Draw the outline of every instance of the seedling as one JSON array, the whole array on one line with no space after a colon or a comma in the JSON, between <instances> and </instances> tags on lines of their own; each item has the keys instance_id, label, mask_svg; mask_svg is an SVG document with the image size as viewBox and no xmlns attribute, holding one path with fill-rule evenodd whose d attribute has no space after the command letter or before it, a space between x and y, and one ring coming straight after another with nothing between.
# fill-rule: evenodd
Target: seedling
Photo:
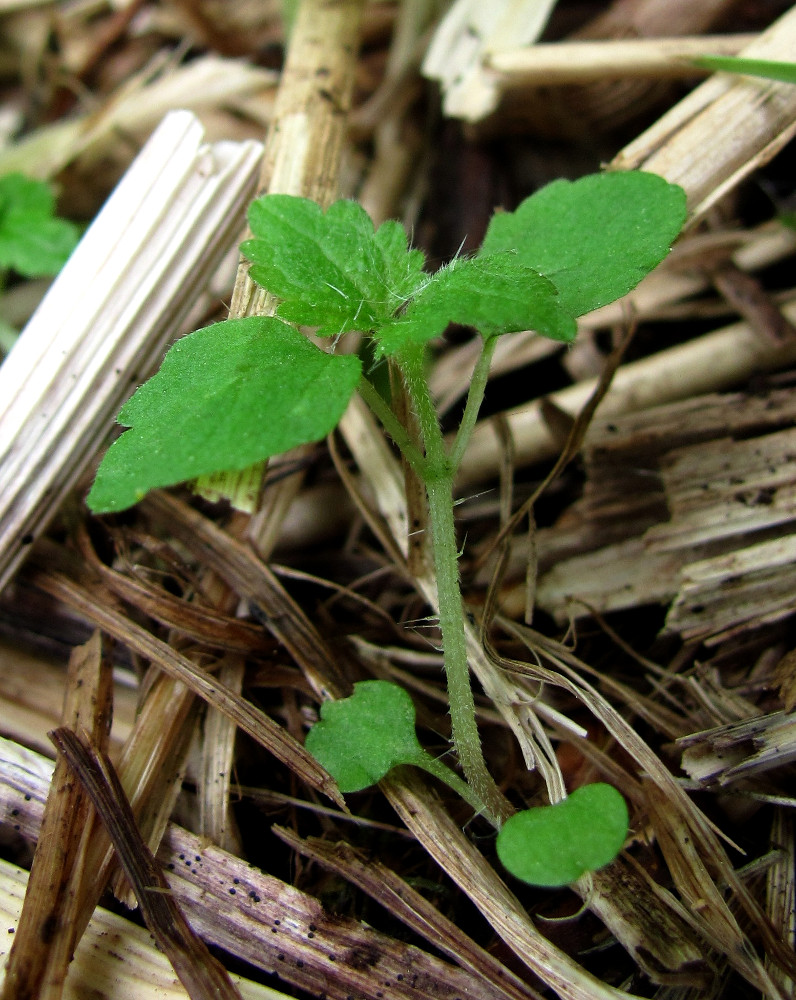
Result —
<instances>
[{"instance_id":1,"label":"seedling","mask_svg":"<svg viewBox=\"0 0 796 1000\"><path fill-rule=\"evenodd\" d=\"M0 292L5 285L8 273L12 271L23 277L43 277L57 274L73 250L78 240L78 227L68 221L54 216L55 201L52 191L46 183L15 173L0 177ZM18 332L0 318L0 345L9 349Z\"/></svg>"},{"instance_id":2,"label":"seedling","mask_svg":"<svg viewBox=\"0 0 796 1000\"><path fill-rule=\"evenodd\" d=\"M46 183L28 178L21 174L15 173L0 177L0 269L13 270L26 277L49 276L58 272L76 245L78 237L78 228L71 222L54 216L54 195Z\"/></svg>"},{"instance_id":3,"label":"seedling","mask_svg":"<svg viewBox=\"0 0 796 1000\"><path fill-rule=\"evenodd\" d=\"M375 230L365 211L353 201L338 201L325 212L309 200L273 194L254 201L248 216L253 235L241 248L252 264L250 276L281 301L275 318L254 317L223 322L185 337L170 350L159 372L133 396L118 417L129 428L107 451L87 501L94 512L122 511L153 489L221 471L240 470L300 443L318 440L335 427L353 393L358 390L426 487L454 744L466 779L466 798L499 828L511 811L488 772L481 751L467 661L465 615L459 584L453 496L454 480L482 402L498 335L530 329L567 343L575 338L577 317L627 293L666 256L685 219L685 192L653 174L630 172L593 175L574 182L556 181L523 202L515 212L495 215L479 252L470 259L458 258L432 276L425 272L422 252L409 248L406 233L397 222L387 222ZM399 763L392 737L383 752L375 752L373 731L389 732L395 711L406 731L408 715L380 689L367 691L345 708L347 725L333 725L340 708L326 706L320 726L338 733L338 752L323 751L332 774L346 787L380 779L384 766ZM461 424L450 446L444 440L426 378L427 346L453 322L476 328L482 337L482 351L472 376ZM389 358L403 377L419 427L419 441L413 438L378 391L358 357L322 351L304 338L292 323L314 327L320 335L336 338L354 330L372 337L376 362ZM412 723L411 762L432 770L416 740ZM353 725L347 713L366 709L367 724ZM373 714L378 708L391 714L385 726L376 727ZM310 735L310 747L322 738Z\"/></svg>"},{"instance_id":4,"label":"seedling","mask_svg":"<svg viewBox=\"0 0 796 1000\"><path fill-rule=\"evenodd\" d=\"M309 732L305 746L335 778L342 793L355 793L375 784L400 764L417 766L449 786L479 812L483 807L467 784L456 773L421 747L415 732L415 708L407 691L388 681L375 680L356 683L353 696L321 705L320 720ZM628 810L622 795L614 788L601 782L579 788L566 799L555 805L524 810L510 817L501 827L496 844L498 856L505 868L519 879L538 886L556 887L570 884L586 872L600 868L614 860L628 833Z\"/></svg>"}]
</instances>

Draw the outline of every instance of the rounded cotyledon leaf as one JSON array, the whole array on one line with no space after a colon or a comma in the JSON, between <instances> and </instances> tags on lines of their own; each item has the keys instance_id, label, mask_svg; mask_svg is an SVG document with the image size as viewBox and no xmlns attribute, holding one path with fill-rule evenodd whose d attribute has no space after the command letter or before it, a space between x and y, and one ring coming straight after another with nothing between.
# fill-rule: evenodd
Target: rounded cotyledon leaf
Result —
<instances>
[{"instance_id":1,"label":"rounded cotyledon leaf","mask_svg":"<svg viewBox=\"0 0 796 1000\"><path fill-rule=\"evenodd\" d=\"M136 503L149 491L217 472L242 469L299 445L321 439L336 426L356 388L361 374L361 362L353 355L332 355L319 349L294 328L272 317L248 317L214 324L178 340L168 352L159 371L135 393L119 413L118 422L129 427L108 449L86 501L94 513L120 511Z\"/></svg>"},{"instance_id":2,"label":"rounded cotyledon leaf","mask_svg":"<svg viewBox=\"0 0 796 1000\"><path fill-rule=\"evenodd\" d=\"M429 756L419 743L415 731L415 709L411 698L405 690L387 681L371 680L355 683L353 695L347 698L323 703L320 710L320 720L307 734L306 748L334 778L343 794L359 791L377 783L396 765L409 764L425 767Z\"/></svg>"},{"instance_id":3,"label":"rounded cotyledon leaf","mask_svg":"<svg viewBox=\"0 0 796 1000\"><path fill-rule=\"evenodd\" d=\"M586 872L597 870L613 861L623 846L628 830L628 812L624 797L613 787L604 783L593 783L577 789L566 799L553 805L525 810L514 815L501 828L496 844L498 856L506 869L519 879L529 884L546 887L558 887L570 884Z\"/></svg>"}]
</instances>

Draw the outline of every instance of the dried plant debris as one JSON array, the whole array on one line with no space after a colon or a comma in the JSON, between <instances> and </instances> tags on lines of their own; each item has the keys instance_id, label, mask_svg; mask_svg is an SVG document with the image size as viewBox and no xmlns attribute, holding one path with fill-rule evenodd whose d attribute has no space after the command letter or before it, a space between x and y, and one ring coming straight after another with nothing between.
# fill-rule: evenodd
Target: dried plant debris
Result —
<instances>
[{"instance_id":1,"label":"dried plant debris","mask_svg":"<svg viewBox=\"0 0 796 1000\"><path fill-rule=\"evenodd\" d=\"M321 992L341 1000L352 993L375 1000L384 995L413 1000L420 996L459 997L469 995L470 972L464 972L419 949L386 936L355 920L328 914L316 899L234 857L176 826L169 827L158 856L173 901L183 909L193 929L205 939L269 973L277 973L280 979L317 995ZM0 744L0 772L12 779L0 785L0 816L14 815L28 836L37 837L47 790L48 763L27 752L21 760L14 746L3 740ZM478 994L488 1000L517 996L497 986L482 985Z\"/></svg>"},{"instance_id":2,"label":"dried plant debris","mask_svg":"<svg viewBox=\"0 0 796 1000\"><path fill-rule=\"evenodd\" d=\"M567 514L566 526L538 532L539 559L544 568L537 591L538 605L560 616L585 613L588 607L603 612L658 602L671 604L664 630L686 637L716 642L730 634L782 618L793 613L792 557L796 482L796 435L791 427L796 413L793 394L785 389L757 395L712 395L622 418L597 420L590 430L585 451L587 482L584 498Z\"/></svg>"},{"instance_id":3,"label":"dried plant debris","mask_svg":"<svg viewBox=\"0 0 796 1000\"><path fill-rule=\"evenodd\" d=\"M168 997L197 996L355 1000L633 1000L789 1000L796 984L792 767L796 753L796 442L793 155L796 88L694 67L685 60L706 51L790 58L796 33L793 3L671 0L402 1L156 0L0 0L0 173L21 169L52 184L60 216L88 224L114 187L103 229L92 226L3 377L0 496L0 854L0 916L6 923L0 998ZM243 205L255 188L331 202L353 196L377 223L399 218L432 267L467 258L497 205L510 211L537 187L599 169L655 171L686 190L690 227L660 268L626 297L583 316L571 349L524 331L499 341L485 393L492 417L477 421L456 488L479 496L456 507L467 650L481 744L509 811L559 803L580 787L609 781L626 802L630 824L618 857L563 889L533 888L504 874L494 831L443 785L407 766L347 800L305 746L323 704L364 680L399 681L411 696L420 744L441 759L450 749L426 495L365 407L350 405L335 436L271 465L241 472L236 513L223 503L223 473L197 495L156 493L122 515L89 519L83 500L116 404L146 378L164 343L185 329L275 308L236 261ZM432 397L449 429L479 368L467 330L450 328L433 348ZM21 329L45 290L14 282L0 290L0 316ZM173 965L140 927L97 906L103 891L150 921ZM385 370L382 389L417 440L407 385ZM510 520L556 464L523 538ZM505 541L505 576L492 578L496 537ZM605 357L620 342L631 346L609 378ZM111 837L82 789L91 785ZM56 727L70 766L45 735ZM361 353L369 377L383 374Z\"/></svg>"},{"instance_id":4,"label":"dried plant debris","mask_svg":"<svg viewBox=\"0 0 796 1000\"><path fill-rule=\"evenodd\" d=\"M682 767L691 778L703 785L715 785L724 786L790 765L796 758L796 716L790 712L775 712L690 735L676 741L682 750Z\"/></svg>"}]
</instances>

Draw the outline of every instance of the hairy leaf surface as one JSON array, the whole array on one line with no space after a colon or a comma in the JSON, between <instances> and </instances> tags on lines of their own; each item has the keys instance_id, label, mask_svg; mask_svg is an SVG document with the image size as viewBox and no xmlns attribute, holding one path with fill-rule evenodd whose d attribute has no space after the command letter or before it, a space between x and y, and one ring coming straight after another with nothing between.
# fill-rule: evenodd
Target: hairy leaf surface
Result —
<instances>
[{"instance_id":1,"label":"hairy leaf surface","mask_svg":"<svg viewBox=\"0 0 796 1000\"><path fill-rule=\"evenodd\" d=\"M286 195L266 195L253 203L249 211L249 223L255 238L244 242L240 250L252 263L250 278L282 300L277 315L291 322L319 328L319 333L334 336L351 330L370 331L383 324L428 278L422 271L424 256L419 250L408 250L406 233L398 222L387 221L376 230L364 209L354 201L336 201L325 213L314 201Z\"/></svg>"},{"instance_id":2,"label":"hairy leaf surface","mask_svg":"<svg viewBox=\"0 0 796 1000\"><path fill-rule=\"evenodd\" d=\"M215 324L182 338L168 352L158 373L138 389L119 414L118 421L128 428L106 453L86 502L94 512L119 511L136 503L151 489L171 485L223 470L239 470L296 446L321 439L336 426L359 380L362 366L356 356L334 355L321 351L294 328L271 317L249 317Z\"/></svg>"},{"instance_id":3,"label":"hairy leaf surface","mask_svg":"<svg viewBox=\"0 0 796 1000\"><path fill-rule=\"evenodd\" d=\"M579 316L615 300L632 289L666 257L686 218L686 193L657 175L641 172L615 172L587 176L574 182L557 179L522 202L515 212L495 214L490 224L478 257L515 249L521 263L548 277L559 291L561 306L573 316Z\"/></svg>"},{"instance_id":4,"label":"hairy leaf surface","mask_svg":"<svg viewBox=\"0 0 796 1000\"><path fill-rule=\"evenodd\" d=\"M428 756L419 743L415 731L415 709L411 698L405 690L387 681L372 680L355 683L353 695L348 698L323 703L320 710L321 719L307 734L306 748L335 779L341 791L347 793L358 791L377 783L394 767L401 764L425 765Z\"/></svg>"},{"instance_id":5,"label":"hairy leaf surface","mask_svg":"<svg viewBox=\"0 0 796 1000\"><path fill-rule=\"evenodd\" d=\"M510 251L468 259L458 259L436 273L419 291L403 311L375 333L380 352L386 355L393 354L405 345L421 345L442 334L450 322L474 327L486 338L506 333L533 329L556 340L571 341L578 330L574 318L562 308L556 287L552 282L522 263L516 253Z\"/></svg>"}]
</instances>

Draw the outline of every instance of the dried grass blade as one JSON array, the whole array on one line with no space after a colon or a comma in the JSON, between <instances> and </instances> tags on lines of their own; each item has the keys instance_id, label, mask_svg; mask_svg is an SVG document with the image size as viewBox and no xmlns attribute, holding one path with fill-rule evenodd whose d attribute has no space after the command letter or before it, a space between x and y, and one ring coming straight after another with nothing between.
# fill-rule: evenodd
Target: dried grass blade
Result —
<instances>
[{"instance_id":1,"label":"dried grass blade","mask_svg":"<svg viewBox=\"0 0 796 1000\"><path fill-rule=\"evenodd\" d=\"M498 86L501 91L520 88L548 87L577 83L583 84L619 78L686 79L700 73L689 60L704 54L735 55L755 40L755 35L695 35L697 36L578 40L536 44L529 46L497 50L487 54L486 66L499 76Z\"/></svg>"},{"instance_id":2,"label":"dried grass blade","mask_svg":"<svg viewBox=\"0 0 796 1000\"><path fill-rule=\"evenodd\" d=\"M134 811L138 828L153 853L157 850L183 786L200 702L193 692L181 683L153 668L151 673L154 677L149 686L134 727L117 761L117 772ZM104 830L100 828L90 847L98 870L110 870L114 860L112 848ZM117 866L111 880L111 887L116 897L132 908L137 904L123 873Z\"/></svg>"},{"instance_id":3,"label":"dried grass blade","mask_svg":"<svg viewBox=\"0 0 796 1000\"><path fill-rule=\"evenodd\" d=\"M792 817L785 808L776 807L771 832L771 848L780 852L782 860L767 871L766 894L766 912L774 927L783 927L792 948L796 943L796 859L794 855L794 826ZM769 973L785 995L792 995L796 987L796 978L786 974L767 956L766 963Z\"/></svg>"},{"instance_id":4,"label":"dried grass blade","mask_svg":"<svg viewBox=\"0 0 796 1000\"><path fill-rule=\"evenodd\" d=\"M472 996L472 975L420 949L379 932L357 920L328 913L315 898L260 870L172 824L164 837L158 855L171 891L193 926L204 939L314 996L323 992L332 1000L343 1000L352 995L369 1000L418 1000L418 996L449 1000ZM25 838L37 838L52 765L48 760L0 738L0 817L9 816Z\"/></svg>"},{"instance_id":5,"label":"dried grass blade","mask_svg":"<svg viewBox=\"0 0 796 1000\"><path fill-rule=\"evenodd\" d=\"M204 943L194 933L171 895L168 885L157 863L137 830L132 810L110 761L101 751L85 742L70 729L62 727L51 733L51 739L89 795L108 832L120 861L134 890L147 925L168 957L192 1000L242 1000L241 994L231 981L226 970L211 954Z\"/></svg>"},{"instance_id":6,"label":"dried grass blade","mask_svg":"<svg viewBox=\"0 0 796 1000\"><path fill-rule=\"evenodd\" d=\"M234 752L237 729L227 716L214 709L208 709L204 722L202 738L197 792L199 803L199 822L198 833L205 839L233 853L241 853L237 828L230 807L230 793L231 777L234 765ZM221 662L218 675L221 682L239 695L242 691L245 672L245 660L239 656L229 656Z\"/></svg>"},{"instance_id":7,"label":"dried grass blade","mask_svg":"<svg viewBox=\"0 0 796 1000\"><path fill-rule=\"evenodd\" d=\"M290 597L274 573L247 547L197 511L167 493L153 493L143 502L142 509L153 514L201 560L203 566L213 570L241 597L251 602L253 612L274 637L288 650L317 694L323 699L332 696L332 691L347 691L347 685L326 643L299 605Z\"/></svg>"},{"instance_id":8,"label":"dried grass blade","mask_svg":"<svg viewBox=\"0 0 796 1000\"><path fill-rule=\"evenodd\" d=\"M83 547L94 570L99 573L103 581L113 593L163 625L174 630L180 634L229 652L251 654L265 651L270 645L264 637L260 628L255 624L238 620L207 606L189 602L111 569L100 562L92 552L88 553Z\"/></svg>"},{"instance_id":9,"label":"dried grass blade","mask_svg":"<svg viewBox=\"0 0 796 1000\"><path fill-rule=\"evenodd\" d=\"M230 717L245 732L295 772L298 778L320 791L344 809L344 800L332 779L307 751L281 727L243 698L223 685L185 657L115 610L100 606L87 590L61 573L34 570L30 578L35 585L73 607L88 619L194 692L211 705Z\"/></svg>"},{"instance_id":10,"label":"dried grass blade","mask_svg":"<svg viewBox=\"0 0 796 1000\"><path fill-rule=\"evenodd\" d=\"M455 924L444 916L418 892L392 870L375 860L368 860L346 843L329 844L317 838L302 839L292 831L274 825L273 832L297 852L336 872L359 887L431 944L445 953L455 962L471 972L494 995L513 1000L540 1000L539 994L516 976L493 956L477 945Z\"/></svg>"},{"instance_id":11,"label":"dried grass blade","mask_svg":"<svg viewBox=\"0 0 796 1000\"><path fill-rule=\"evenodd\" d=\"M678 810L672 808L671 798L660 788L650 782L647 786L647 795L652 824L676 886L685 903L699 919L700 931L715 949L726 958L728 962L767 997L786 1000L772 981L763 963L755 953L709 873L696 847L691 826ZM766 945L774 948L781 962L785 951L781 942L768 933ZM762 913L758 913L758 929L765 933L767 921ZM793 968L794 960L791 954L789 965Z\"/></svg>"},{"instance_id":12,"label":"dried grass blade","mask_svg":"<svg viewBox=\"0 0 796 1000\"><path fill-rule=\"evenodd\" d=\"M74 917L82 907L82 885L85 874L87 835L94 813L84 789L75 783L65 762L60 759L56 765L45 809L42 833L38 841L22 910L9 956L1 997L5 1000L59 1000L62 994L69 964L83 928ZM83 726L102 749L107 748L112 710L112 675L109 665L103 662L100 633L96 632L85 645L74 650L70 658L62 720L67 726Z\"/></svg>"}]
</instances>

